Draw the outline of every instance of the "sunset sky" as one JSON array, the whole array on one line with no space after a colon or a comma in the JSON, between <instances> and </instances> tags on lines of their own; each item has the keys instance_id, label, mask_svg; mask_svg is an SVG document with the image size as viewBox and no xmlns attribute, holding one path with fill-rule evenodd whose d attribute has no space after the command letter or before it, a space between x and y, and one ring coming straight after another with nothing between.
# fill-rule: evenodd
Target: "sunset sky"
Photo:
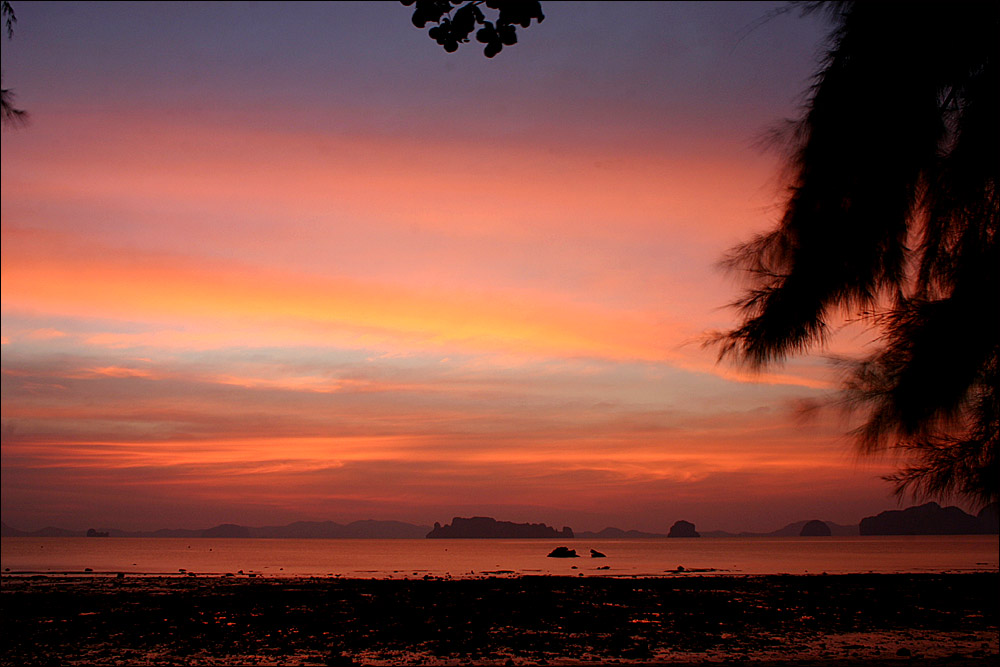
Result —
<instances>
[{"instance_id":1,"label":"sunset sky","mask_svg":"<svg viewBox=\"0 0 1000 667\"><path fill-rule=\"evenodd\" d=\"M764 20L780 3L542 3L547 18L492 60L474 43L449 55L410 23L411 10L397 3L15 3L14 39L3 39L3 81L32 119L2 136L2 518L13 527L201 528L224 522L261 525L303 520L394 519L424 524L477 514L595 531L607 526L665 532L679 518L706 530L773 530L791 521L819 518L847 524L897 505L881 477L893 462L856 459L838 414L802 419L797 405L830 394L837 379L822 353L751 378L701 347L707 331L732 326L739 283L716 268L727 249L774 224L781 198L779 157L760 148L761 137L783 119L796 116L827 31L820 17L786 13ZM833 351L858 350L870 335L845 331Z\"/></svg>"}]
</instances>

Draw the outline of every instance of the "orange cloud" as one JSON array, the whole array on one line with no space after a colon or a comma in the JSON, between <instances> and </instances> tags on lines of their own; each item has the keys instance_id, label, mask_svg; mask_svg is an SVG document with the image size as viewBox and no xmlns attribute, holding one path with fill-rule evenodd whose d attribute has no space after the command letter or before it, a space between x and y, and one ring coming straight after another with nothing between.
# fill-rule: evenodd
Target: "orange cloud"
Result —
<instances>
[{"instance_id":1,"label":"orange cloud","mask_svg":"<svg viewBox=\"0 0 1000 667\"><path fill-rule=\"evenodd\" d=\"M274 222L270 230L254 227L253 232L274 235L302 229L302 218L404 227L415 224L459 235L516 236L557 243L560 236L595 236L599 238L644 235L668 229L683 238L704 240L709 237L727 242L736 230L742 236L768 198L761 190L773 162L747 150L739 163L733 160L732 147L679 149L668 145L611 149L602 145L540 143L536 138L511 138L501 144L476 142L467 137L417 138L397 135L316 133L298 130L214 125L199 119L182 121L149 108L139 117L51 118L68 136L56 138L35 166L46 175L21 184L20 197L62 200L104 200L134 204L138 216L170 204L191 209L208 206L223 216L216 233L233 238L232 217L266 212ZM76 150L66 151L64 141L71 141Z\"/></svg>"},{"instance_id":2,"label":"orange cloud","mask_svg":"<svg viewBox=\"0 0 1000 667\"><path fill-rule=\"evenodd\" d=\"M144 319L164 325L140 334L95 334L94 344L209 348L240 344L326 344L406 353L413 349L461 350L523 355L592 356L613 359L667 360L693 372L718 374L732 380L825 387L823 374L789 371L751 378L715 365L712 355L691 342L720 317L711 311L730 297L711 265L730 243L759 225L771 162L748 150L735 159L731 147L654 145L614 147L513 137L501 144L476 142L470 134L430 138L370 133L326 133L182 119L148 108L141 116L57 116L33 154L31 168L18 173L16 200L5 196L4 307L78 316ZM74 210L71 224L45 207ZM413 247L424 231L433 235L426 249ZM19 152L4 158L17 170ZM299 255L308 260L308 270L295 264ZM654 239L661 256L646 249ZM360 255L337 250L346 243ZM533 283L525 273L547 276Z\"/></svg>"},{"instance_id":3,"label":"orange cloud","mask_svg":"<svg viewBox=\"0 0 1000 667\"><path fill-rule=\"evenodd\" d=\"M214 347L310 344L402 352L436 350L445 354L458 351L569 358L590 357L621 360L668 361L687 370L716 374L734 380L826 388L827 379L783 372L749 377L715 364L711 353L683 344L683 328L649 314L559 302L540 295L439 288L434 290L261 269L229 263L197 264L189 258L142 252L125 254L61 234L5 229L2 292L5 309L83 318L97 317L157 323L156 330L137 333L106 333L90 335L90 343L103 346Z\"/></svg>"},{"instance_id":4,"label":"orange cloud","mask_svg":"<svg viewBox=\"0 0 1000 667\"><path fill-rule=\"evenodd\" d=\"M226 336L229 344L256 345L272 342L338 342L355 346L376 345L395 340L420 346L440 346L568 356L657 359L667 358L662 330L627 314L601 312L507 294L477 294L451 290L431 291L362 283L348 279L313 278L227 266L196 266L182 258L134 254L128 257L107 253L98 262L77 247L58 247L51 236L43 243L25 233L8 233L5 239L2 292L5 308L45 312L67 316L143 319L185 328L208 329L208 336Z\"/></svg>"}]
</instances>

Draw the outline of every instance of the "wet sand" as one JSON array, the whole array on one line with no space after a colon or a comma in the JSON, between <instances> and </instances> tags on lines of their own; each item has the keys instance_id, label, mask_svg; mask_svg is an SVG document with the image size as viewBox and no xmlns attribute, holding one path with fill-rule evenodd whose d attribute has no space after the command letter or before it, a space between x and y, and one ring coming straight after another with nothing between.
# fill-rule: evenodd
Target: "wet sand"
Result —
<instances>
[{"instance_id":1,"label":"wet sand","mask_svg":"<svg viewBox=\"0 0 1000 667\"><path fill-rule=\"evenodd\" d=\"M2 581L3 665L163 664L192 665L317 665L392 664L461 665L699 664L752 661L759 666L776 663L789 667L821 665L992 665L998 662L998 572L924 575L734 576L679 576L649 579L522 577L451 580L370 580L173 576L3 576Z\"/></svg>"}]
</instances>

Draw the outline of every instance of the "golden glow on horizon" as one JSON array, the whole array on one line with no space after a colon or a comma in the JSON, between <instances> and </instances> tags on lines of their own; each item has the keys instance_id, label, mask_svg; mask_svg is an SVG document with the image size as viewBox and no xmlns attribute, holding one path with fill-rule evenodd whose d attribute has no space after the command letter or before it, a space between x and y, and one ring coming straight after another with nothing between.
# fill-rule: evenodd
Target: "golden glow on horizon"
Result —
<instances>
[{"instance_id":1,"label":"golden glow on horizon","mask_svg":"<svg viewBox=\"0 0 1000 667\"><path fill-rule=\"evenodd\" d=\"M666 504L689 493L723 497L750 487L776 497L816 486L836 487L854 465L828 444L831 427L800 430L787 410L760 408L829 387L829 377L815 364L752 377L720 365L698 342L719 303L711 261L758 216L762 166L723 159L710 151L596 150L581 144L547 151L522 141L496 146L368 135L322 136L163 121L59 118L62 129L41 146L31 171L5 170L2 277L4 368L4 468L72 494L76 484L130 494L139 486L164 502L233 502L235 498L319 513L340 502L363 507L480 502L604 511L606 505L627 506L638 493ZM656 235L670 237L666 245L646 249ZM670 262L656 255L677 246Z\"/></svg>"},{"instance_id":2,"label":"golden glow on horizon","mask_svg":"<svg viewBox=\"0 0 1000 667\"><path fill-rule=\"evenodd\" d=\"M15 459L30 458L36 468L69 469L82 471L173 470L186 471L175 483L182 483L185 476L194 484L207 475L231 476L253 476L275 471L306 474L343 468L351 464L389 463L445 471L457 475L488 475L491 470L506 474L515 469L527 479L537 477L566 492L582 473L633 483L660 481L683 482L707 480L719 475L748 472L762 476L783 477L821 461L824 469L816 472L815 479L835 478L854 466L847 459L831 466L823 452L803 453L796 457L764 456L754 452L741 454L706 449L686 454L671 453L668 445L630 441L615 447L593 445L593 451L573 446L472 448L455 459L450 448L438 449L432 436L401 436L397 437L236 438L217 441L121 442L83 442L63 443L55 441L21 442L10 445L8 455Z\"/></svg>"},{"instance_id":3,"label":"golden glow on horizon","mask_svg":"<svg viewBox=\"0 0 1000 667\"><path fill-rule=\"evenodd\" d=\"M166 262L117 262L111 258L101 265L65 257L52 261L25 262L20 256L5 260L3 270L3 298L6 308L32 310L80 317L143 318L161 322L210 321L218 328L245 335L248 328L277 326L279 333L286 329L312 330L321 341L346 329L351 337L368 335L390 338L395 336L425 344L447 344L523 352L543 352L569 356L590 355L624 358L665 359L653 331L642 331L609 315L553 304L512 301L509 296L419 293L410 290L358 284L348 280L309 280L281 275L252 275L183 266ZM230 341L242 344L260 344L260 340L241 340L235 336Z\"/></svg>"},{"instance_id":4,"label":"golden glow on horizon","mask_svg":"<svg viewBox=\"0 0 1000 667\"><path fill-rule=\"evenodd\" d=\"M21 232L4 234L16 254L6 251L2 272L4 310L46 312L62 316L143 319L180 329L141 334L95 334L89 340L98 345L147 343L171 348L171 337L183 346L303 344L449 349L552 356L669 361L691 370L718 374L733 380L827 388L828 380L771 372L751 377L713 363L710 354L679 349L685 337L678 325L671 327L649 315L574 306L525 295L416 290L400 286L365 284L353 280L304 276L232 266L195 266L184 258L138 253L126 257L100 248L83 248L105 258L100 263L91 261L77 243L71 250L67 238ZM59 339L66 333L48 329L28 333L29 339Z\"/></svg>"}]
</instances>

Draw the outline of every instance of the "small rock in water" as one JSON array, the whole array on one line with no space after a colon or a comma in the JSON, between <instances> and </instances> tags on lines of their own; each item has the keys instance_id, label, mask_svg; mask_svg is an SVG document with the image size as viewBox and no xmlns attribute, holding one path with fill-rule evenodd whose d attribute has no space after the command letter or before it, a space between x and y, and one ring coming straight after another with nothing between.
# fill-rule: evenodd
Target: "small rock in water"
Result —
<instances>
[{"instance_id":1,"label":"small rock in water","mask_svg":"<svg viewBox=\"0 0 1000 667\"><path fill-rule=\"evenodd\" d=\"M551 558L574 558L579 557L575 550L568 548L564 546L560 546L551 551L547 556Z\"/></svg>"},{"instance_id":2,"label":"small rock in water","mask_svg":"<svg viewBox=\"0 0 1000 667\"><path fill-rule=\"evenodd\" d=\"M603 553L595 550L596 549L590 549L590 554L592 558L603 558L607 555Z\"/></svg>"}]
</instances>

